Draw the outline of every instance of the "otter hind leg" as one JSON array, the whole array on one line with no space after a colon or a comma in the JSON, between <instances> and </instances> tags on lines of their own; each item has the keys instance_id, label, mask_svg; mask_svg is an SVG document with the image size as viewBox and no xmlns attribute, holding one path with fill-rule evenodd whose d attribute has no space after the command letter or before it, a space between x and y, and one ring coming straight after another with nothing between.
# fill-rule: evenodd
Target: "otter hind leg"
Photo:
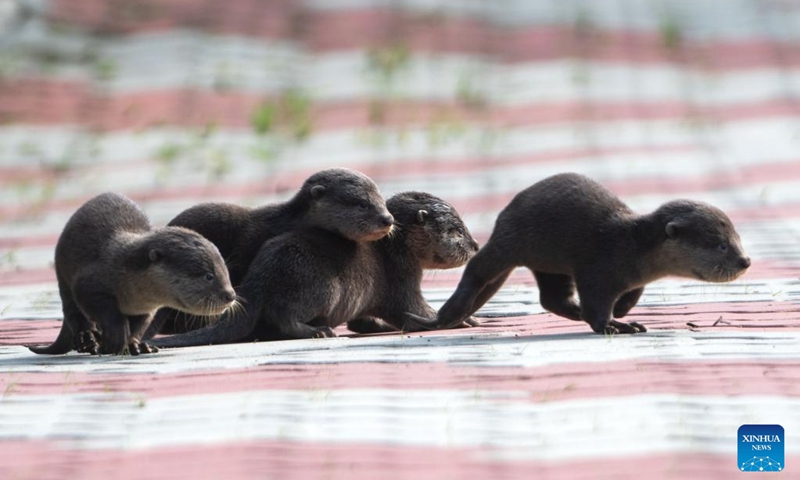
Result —
<instances>
[{"instance_id":1,"label":"otter hind leg","mask_svg":"<svg viewBox=\"0 0 800 480\"><path fill-rule=\"evenodd\" d=\"M487 302L499 289L509 276L515 265L508 256L508 252L504 252L489 243L474 256L468 263L456 290L438 312L437 321L430 327L437 328L450 328L461 325L466 321L470 325L470 316Z\"/></svg>"},{"instance_id":2,"label":"otter hind leg","mask_svg":"<svg viewBox=\"0 0 800 480\"><path fill-rule=\"evenodd\" d=\"M555 314L576 321L581 321L581 308L575 297L575 283L571 276L566 275L546 273L534 270L533 273L536 279L538 287L540 291L540 303L542 308Z\"/></svg>"},{"instance_id":3,"label":"otter hind leg","mask_svg":"<svg viewBox=\"0 0 800 480\"><path fill-rule=\"evenodd\" d=\"M613 312L614 318L621 318L627 315L632 308L637 304L645 288L641 287L624 293L617 301L614 307Z\"/></svg>"},{"instance_id":4,"label":"otter hind leg","mask_svg":"<svg viewBox=\"0 0 800 480\"><path fill-rule=\"evenodd\" d=\"M100 332L100 354L119 354L123 353L128 344L130 336L130 327L127 318L119 311L115 297L101 290L93 288L92 280L88 279L77 283L74 287L75 300L84 315L88 319L87 325L95 324L99 326ZM89 338L94 336L86 334Z\"/></svg>"},{"instance_id":5,"label":"otter hind leg","mask_svg":"<svg viewBox=\"0 0 800 480\"><path fill-rule=\"evenodd\" d=\"M59 290L62 303L63 321L57 339L51 344L47 346L28 346L31 351L38 354L65 354L75 348L79 352L91 353L95 354L99 353L99 344L94 336L95 329L80 309L74 299L70 290L63 281L59 279ZM84 344L81 340L85 336L91 338L94 349Z\"/></svg>"}]
</instances>

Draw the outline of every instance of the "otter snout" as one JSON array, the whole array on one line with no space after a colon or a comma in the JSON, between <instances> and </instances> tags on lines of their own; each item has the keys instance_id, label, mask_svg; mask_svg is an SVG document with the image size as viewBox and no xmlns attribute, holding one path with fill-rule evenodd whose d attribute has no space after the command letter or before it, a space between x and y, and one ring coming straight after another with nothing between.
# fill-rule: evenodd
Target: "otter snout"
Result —
<instances>
[{"instance_id":1,"label":"otter snout","mask_svg":"<svg viewBox=\"0 0 800 480\"><path fill-rule=\"evenodd\" d=\"M380 216L379 223L386 227L390 227L394 225L394 217L388 212Z\"/></svg>"},{"instance_id":2,"label":"otter snout","mask_svg":"<svg viewBox=\"0 0 800 480\"><path fill-rule=\"evenodd\" d=\"M738 266L743 270L744 270L748 269L751 265L751 259L748 257L744 256L739 258L738 262Z\"/></svg>"},{"instance_id":3,"label":"otter snout","mask_svg":"<svg viewBox=\"0 0 800 480\"><path fill-rule=\"evenodd\" d=\"M359 240L364 241L376 241L388 235L392 232L394 225L394 218L390 213L386 212L385 213L379 214L372 224L372 227L367 227L370 231L364 234ZM370 225L370 223L366 221L366 225Z\"/></svg>"},{"instance_id":4,"label":"otter snout","mask_svg":"<svg viewBox=\"0 0 800 480\"><path fill-rule=\"evenodd\" d=\"M220 294L220 297L221 301L227 304L233 303L236 298L236 294L234 290L230 288L225 290Z\"/></svg>"}]
</instances>

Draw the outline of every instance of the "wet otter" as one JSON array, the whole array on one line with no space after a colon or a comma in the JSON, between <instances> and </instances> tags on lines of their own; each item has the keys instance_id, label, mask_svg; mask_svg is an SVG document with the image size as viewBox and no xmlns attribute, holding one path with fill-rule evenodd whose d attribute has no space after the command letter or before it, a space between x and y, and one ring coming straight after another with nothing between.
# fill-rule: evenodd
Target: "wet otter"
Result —
<instances>
[{"instance_id":1,"label":"wet otter","mask_svg":"<svg viewBox=\"0 0 800 480\"><path fill-rule=\"evenodd\" d=\"M216 245L226 262L232 283L235 287L241 284L250 265L263 243L269 239L292 230L313 227L329 231L336 235L353 240L377 239L388 232L394 220L387 210L385 202L374 182L368 177L358 172L343 168L332 168L317 172L309 177L295 196L286 202L254 208L222 203L207 203L194 206L181 213L170 222L169 226L179 226L198 232ZM191 319L171 309L161 309L143 338L150 339L158 333L169 333L189 330L196 327Z\"/></svg>"},{"instance_id":2,"label":"wet otter","mask_svg":"<svg viewBox=\"0 0 800 480\"><path fill-rule=\"evenodd\" d=\"M720 210L704 203L686 200L669 201L650 214L636 215L612 193L596 182L580 174L566 173L546 178L519 193L499 215L489 241L470 261L455 292L439 311L437 321L431 324L411 313L409 317L427 328L449 328L459 324L488 301L502 285L515 267L524 266L533 272L540 290L540 303L546 310L569 319L586 321L597 333L633 333L647 331L642 325L614 320L625 316L638 301L646 284L666 276L680 276L712 282L724 282L734 280L750 266L750 259L745 255L738 235L728 217ZM577 288L580 303L573 297Z\"/></svg>"},{"instance_id":3,"label":"wet otter","mask_svg":"<svg viewBox=\"0 0 800 480\"><path fill-rule=\"evenodd\" d=\"M319 228L305 229L279 236L265 243L254 261L239 291L243 298L244 314L230 315L212 327L157 340L155 345L168 347L225 343L253 340L273 340L333 336L332 328L352 319L352 326L370 331L405 328L405 311L433 320L435 313L423 298L420 287L423 268L453 268L464 264L477 250L477 244L472 238L455 210L443 200L427 193L410 192L397 195L388 200L387 206L397 222L397 227L392 234L378 241L356 241Z\"/></svg>"},{"instance_id":4,"label":"wet otter","mask_svg":"<svg viewBox=\"0 0 800 480\"><path fill-rule=\"evenodd\" d=\"M63 354L75 349L81 352L95 354L103 353L120 354L126 350L133 355L155 351L140 339L155 312L161 306L168 306L199 315L218 315L234 303L235 295L222 259L216 247L197 233L178 227L152 229L146 215L129 198L113 193L104 193L88 201L73 214L60 236L55 249L55 267L64 316L62 327L55 343L45 347L29 347L31 351L40 354Z\"/></svg>"}]
</instances>

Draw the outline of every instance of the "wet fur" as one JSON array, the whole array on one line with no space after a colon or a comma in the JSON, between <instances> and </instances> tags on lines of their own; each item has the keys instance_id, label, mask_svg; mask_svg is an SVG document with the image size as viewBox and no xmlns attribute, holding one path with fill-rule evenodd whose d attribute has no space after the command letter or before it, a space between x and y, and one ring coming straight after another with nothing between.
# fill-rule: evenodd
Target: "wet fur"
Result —
<instances>
[{"instance_id":1,"label":"wet fur","mask_svg":"<svg viewBox=\"0 0 800 480\"><path fill-rule=\"evenodd\" d=\"M55 267L64 315L62 327L55 343L45 347L29 347L33 352L41 354L63 354L75 349L81 352L118 354L127 351L132 354L149 353L151 348L140 340L155 311L162 306L167 305L194 313L219 315L232 303L234 294L222 259L214 246L195 232L176 227L152 229L146 216L133 202L121 195L106 192L90 200L75 212L66 225L57 243L55 253Z\"/></svg>"},{"instance_id":2,"label":"wet fur","mask_svg":"<svg viewBox=\"0 0 800 480\"><path fill-rule=\"evenodd\" d=\"M352 326L371 332L402 329L406 328L404 312L409 311L433 321L436 313L423 298L420 288L423 268L450 268L462 265L476 252L478 247L454 209L441 199L425 193L410 192L394 196L386 203L398 226L389 236L375 242L358 242L319 228L309 228L282 235L265 243L254 261L239 291L244 300L242 315L228 316L210 328L156 340L155 345L168 347L216 344L257 340L273 340L332 336L332 328L352 320Z\"/></svg>"},{"instance_id":3,"label":"wet fur","mask_svg":"<svg viewBox=\"0 0 800 480\"><path fill-rule=\"evenodd\" d=\"M614 320L625 316L638 301L646 284L666 276L678 276L716 282L730 281L742 274L751 264L745 255L738 235L728 217L720 210L704 203L686 200L669 201L651 214L636 215L614 195L599 184L579 174L567 173L549 177L519 193L499 215L489 241L468 264L455 292L438 313L437 321L431 324L411 313L409 317L427 328L448 328L458 325L485 304L500 288L515 267L528 267L537 280L542 308L569 319L586 321L597 333L634 333L646 330L642 325ZM576 290L580 298L580 304L575 297Z\"/></svg>"}]
</instances>

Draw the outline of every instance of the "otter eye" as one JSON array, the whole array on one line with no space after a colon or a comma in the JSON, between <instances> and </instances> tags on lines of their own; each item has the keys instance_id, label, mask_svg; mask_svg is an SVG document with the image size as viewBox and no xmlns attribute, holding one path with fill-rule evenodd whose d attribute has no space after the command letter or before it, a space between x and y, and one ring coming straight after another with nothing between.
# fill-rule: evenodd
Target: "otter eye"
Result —
<instances>
[{"instance_id":1,"label":"otter eye","mask_svg":"<svg viewBox=\"0 0 800 480\"><path fill-rule=\"evenodd\" d=\"M359 204L359 208L363 210L366 210L368 207L368 203L364 201L361 201Z\"/></svg>"},{"instance_id":2,"label":"otter eye","mask_svg":"<svg viewBox=\"0 0 800 480\"><path fill-rule=\"evenodd\" d=\"M464 234L464 229L461 227L457 227L455 230L457 234L463 236Z\"/></svg>"},{"instance_id":3,"label":"otter eye","mask_svg":"<svg viewBox=\"0 0 800 480\"><path fill-rule=\"evenodd\" d=\"M215 278L214 274L210 273L206 273L205 275L205 279L210 282L214 280Z\"/></svg>"},{"instance_id":4,"label":"otter eye","mask_svg":"<svg viewBox=\"0 0 800 480\"><path fill-rule=\"evenodd\" d=\"M718 245L718 249L719 251L724 253L728 251L728 246L726 243L722 243Z\"/></svg>"}]
</instances>

